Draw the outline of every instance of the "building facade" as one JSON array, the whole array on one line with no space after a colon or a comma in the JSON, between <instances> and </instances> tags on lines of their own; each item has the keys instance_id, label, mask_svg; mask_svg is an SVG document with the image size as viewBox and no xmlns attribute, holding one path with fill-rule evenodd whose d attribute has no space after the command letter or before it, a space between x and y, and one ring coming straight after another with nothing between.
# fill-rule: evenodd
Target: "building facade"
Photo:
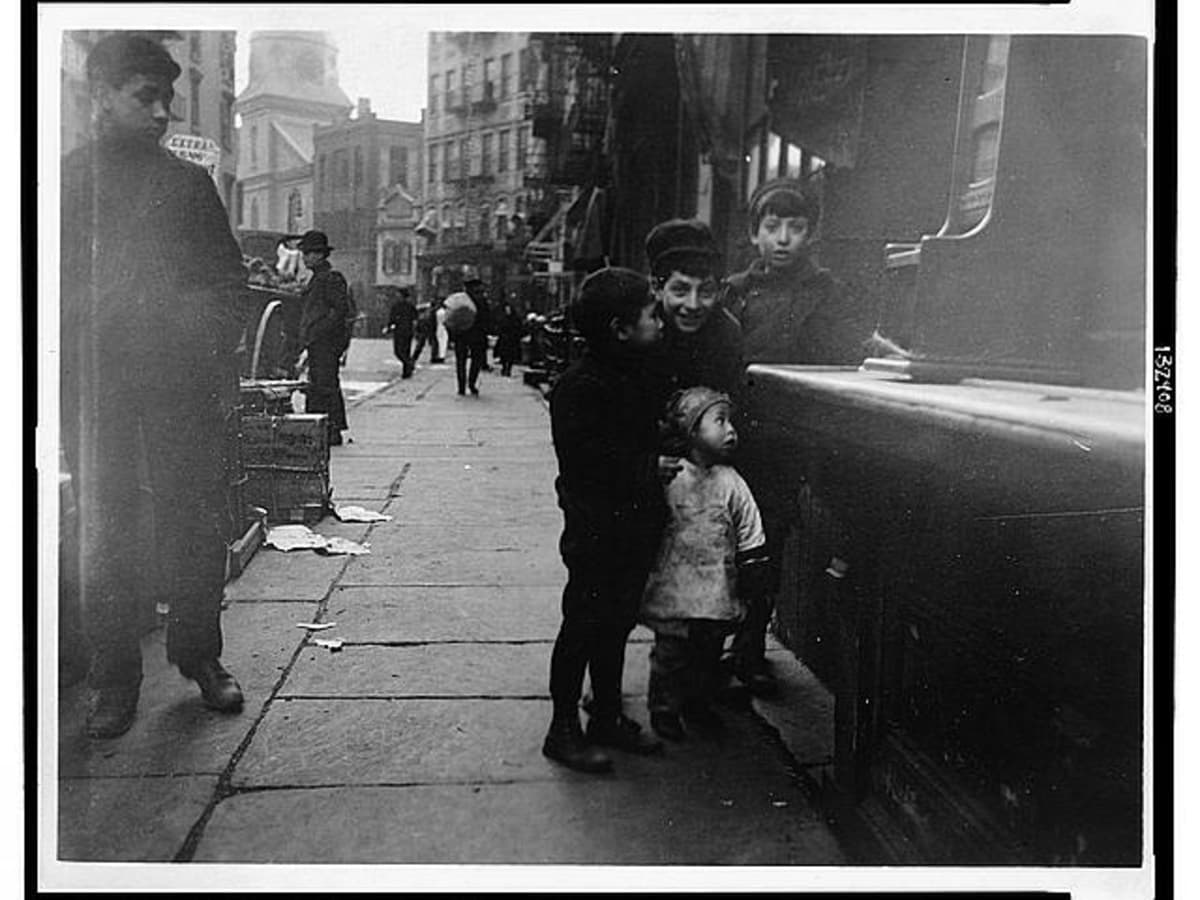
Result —
<instances>
[{"instance_id":1,"label":"building facade","mask_svg":"<svg viewBox=\"0 0 1200 900\"><path fill-rule=\"evenodd\" d=\"M148 31L143 33L161 42L183 71L174 84L175 94L167 140L176 135L185 135L210 140L219 148L219 158L214 176L220 195L230 213L232 224L236 219L236 190L238 167L237 136L234 125L234 64L236 49L236 36L234 31ZM62 65L62 152L64 156L89 139L91 107L85 67L88 53L110 31L84 30L68 32L64 37Z\"/></svg>"},{"instance_id":2,"label":"building facade","mask_svg":"<svg viewBox=\"0 0 1200 900\"><path fill-rule=\"evenodd\" d=\"M248 86L237 99L233 109L241 118L238 167L240 200L238 225L242 230L296 233L314 227L313 183L314 179L313 128L344 119L353 106L338 84L337 46L327 33L314 31L261 31L251 34Z\"/></svg>"},{"instance_id":3,"label":"building facade","mask_svg":"<svg viewBox=\"0 0 1200 900\"><path fill-rule=\"evenodd\" d=\"M531 219L544 218L545 185L538 178L543 141L534 138L529 106L533 72L529 33L432 32L429 38L428 61L429 82L425 134L423 246L419 255L421 297L425 300L440 298L457 288L455 274L463 263L477 266L494 297L511 296L523 274L517 248L528 238Z\"/></svg>"},{"instance_id":4,"label":"building facade","mask_svg":"<svg viewBox=\"0 0 1200 900\"><path fill-rule=\"evenodd\" d=\"M335 249L331 261L347 278L361 311L372 319L378 311L375 285L412 283L410 264L407 282L402 271L405 258L411 259L414 222L410 220L419 202L424 123L383 120L371 111L368 98L359 98L354 116L314 129L314 227L325 232ZM387 240L376 232L382 216Z\"/></svg>"}]
</instances>

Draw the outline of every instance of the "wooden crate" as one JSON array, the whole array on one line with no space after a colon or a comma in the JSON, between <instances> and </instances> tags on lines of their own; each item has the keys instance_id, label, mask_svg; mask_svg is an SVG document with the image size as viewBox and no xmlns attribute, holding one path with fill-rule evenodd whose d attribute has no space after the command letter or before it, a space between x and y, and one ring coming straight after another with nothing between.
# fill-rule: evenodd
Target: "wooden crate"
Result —
<instances>
[{"instance_id":1,"label":"wooden crate","mask_svg":"<svg viewBox=\"0 0 1200 900\"><path fill-rule=\"evenodd\" d=\"M272 467L248 467L244 495L247 503L267 509L268 522L277 523L303 522L308 524L319 520L329 511L331 492L328 473L299 471Z\"/></svg>"},{"instance_id":2,"label":"wooden crate","mask_svg":"<svg viewBox=\"0 0 1200 900\"><path fill-rule=\"evenodd\" d=\"M263 415L243 416L241 422L241 451L246 468L270 467L309 472L328 472L330 456L327 419L326 414L288 414L283 416Z\"/></svg>"}]
</instances>

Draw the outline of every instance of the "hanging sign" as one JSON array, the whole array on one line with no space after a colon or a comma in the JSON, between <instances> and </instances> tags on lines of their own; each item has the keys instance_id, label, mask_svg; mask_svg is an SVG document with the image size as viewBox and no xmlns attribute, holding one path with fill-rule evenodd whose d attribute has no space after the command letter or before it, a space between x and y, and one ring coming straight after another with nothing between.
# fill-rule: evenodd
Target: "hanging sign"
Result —
<instances>
[{"instance_id":1,"label":"hanging sign","mask_svg":"<svg viewBox=\"0 0 1200 900\"><path fill-rule=\"evenodd\" d=\"M216 142L208 138L198 136L182 134L176 134L169 137L164 145L171 153L184 160L195 163L203 167L215 181L221 154L220 148Z\"/></svg>"}]
</instances>

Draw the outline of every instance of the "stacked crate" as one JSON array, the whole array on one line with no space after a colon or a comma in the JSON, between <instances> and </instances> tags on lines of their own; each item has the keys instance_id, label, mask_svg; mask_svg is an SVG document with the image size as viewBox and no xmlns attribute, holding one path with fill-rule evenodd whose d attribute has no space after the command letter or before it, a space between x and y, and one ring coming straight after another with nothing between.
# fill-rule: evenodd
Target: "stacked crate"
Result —
<instances>
[{"instance_id":1,"label":"stacked crate","mask_svg":"<svg viewBox=\"0 0 1200 900\"><path fill-rule=\"evenodd\" d=\"M285 414L281 415L245 415L241 421L241 448L247 478L244 489L245 502L267 509L268 521L275 523L312 523L321 519L330 508L329 451L327 418L326 414Z\"/></svg>"}]
</instances>

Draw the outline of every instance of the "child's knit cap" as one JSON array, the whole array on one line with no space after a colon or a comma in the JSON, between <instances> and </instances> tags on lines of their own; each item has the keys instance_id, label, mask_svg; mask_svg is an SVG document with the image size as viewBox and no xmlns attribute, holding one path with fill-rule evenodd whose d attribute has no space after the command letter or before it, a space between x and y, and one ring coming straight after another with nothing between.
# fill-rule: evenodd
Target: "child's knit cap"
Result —
<instances>
[{"instance_id":1,"label":"child's knit cap","mask_svg":"<svg viewBox=\"0 0 1200 900\"><path fill-rule=\"evenodd\" d=\"M820 215L820 200L813 190L802 182L793 178L779 177L762 182L751 195L748 207L750 228L752 233L757 230L759 224L764 216L764 211L768 203L774 203L792 211L791 215L802 216L808 220L810 227L815 227Z\"/></svg>"},{"instance_id":2,"label":"child's knit cap","mask_svg":"<svg viewBox=\"0 0 1200 900\"><path fill-rule=\"evenodd\" d=\"M667 452L673 455L685 455L689 449L692 435L705 412L714 406L723 403L733 406L729 395L705 386L696 386L676 391L668 402L666 413L660 427Z\"/></svg>"}]
</instances>

